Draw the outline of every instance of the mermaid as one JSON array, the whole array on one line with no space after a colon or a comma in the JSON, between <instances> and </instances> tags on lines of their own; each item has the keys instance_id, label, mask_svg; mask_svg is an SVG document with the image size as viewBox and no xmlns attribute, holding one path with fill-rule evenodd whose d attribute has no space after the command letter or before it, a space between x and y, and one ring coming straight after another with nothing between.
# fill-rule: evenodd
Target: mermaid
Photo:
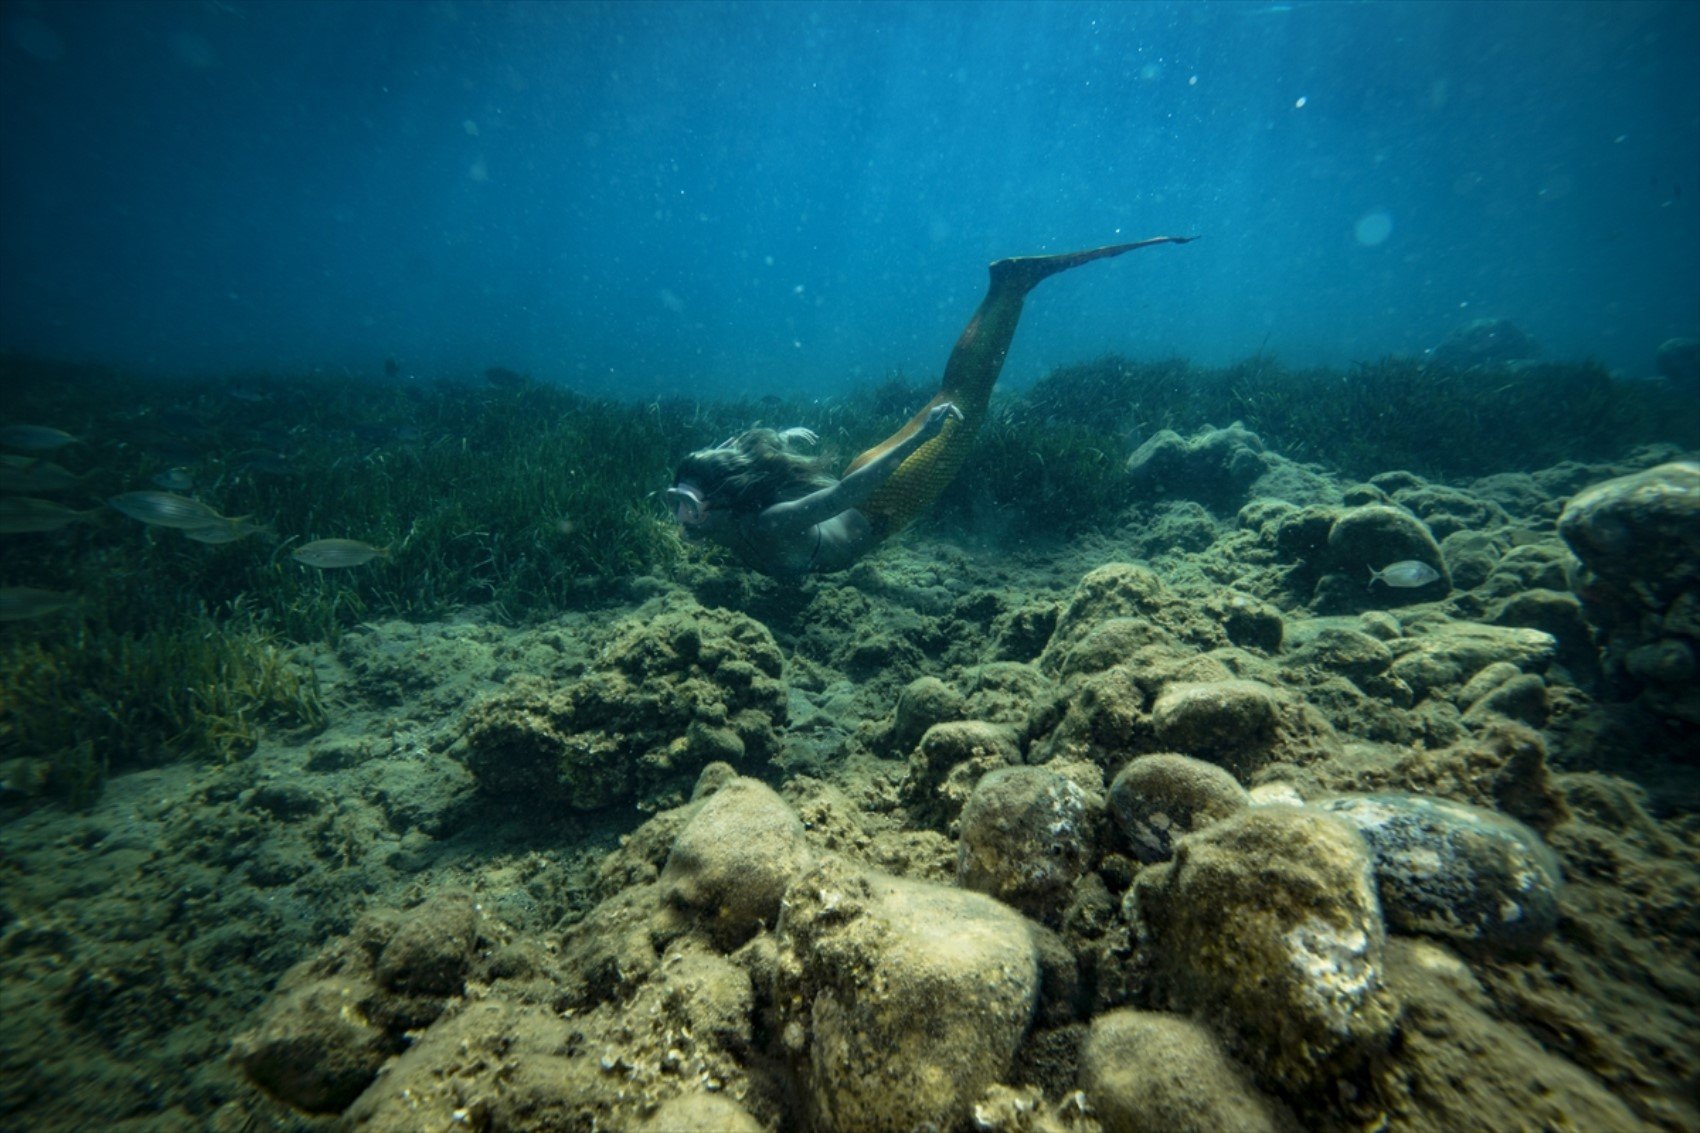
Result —
<instances>
[{"instance_id":1,"label":"mermaid","mask_svg":"<svg viewBox=\"0 0 1700 1133\"><path fill-rule=\"evenodd\" d=\"M1071 253L1004 259L991 264L988 291L951 352L938 394L890 437L855 458L837 479L797 449L818 440L810 430L754 428L718 446L693 452L682 461L664 498L688 537L707 539L728 547L746 567L780 578L844 570L926 510L955 476L967 458L1014 335L1027 294L1045 278L1083 264L1156 244L1184 244L1196 238L1166 236Z\"/></svg>"}]
</instances>

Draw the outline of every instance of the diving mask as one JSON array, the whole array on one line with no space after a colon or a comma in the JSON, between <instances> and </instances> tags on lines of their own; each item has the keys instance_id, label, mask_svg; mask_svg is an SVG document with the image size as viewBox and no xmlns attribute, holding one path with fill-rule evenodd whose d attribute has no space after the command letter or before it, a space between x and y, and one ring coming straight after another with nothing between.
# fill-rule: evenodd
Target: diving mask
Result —
<instances>
[{"instance_id":1,"label":"diving mask","mask_svg":"<svg viewBox=\"0 0 1700 1133\"><path fill-rule=\"evenodd\" d=\"M664 498L677 521L688 527L698 526L703 522L706 510L706 502L700 491L693 485L686 483L679 483L664 491Z\"/></svg>"}]
</instances>

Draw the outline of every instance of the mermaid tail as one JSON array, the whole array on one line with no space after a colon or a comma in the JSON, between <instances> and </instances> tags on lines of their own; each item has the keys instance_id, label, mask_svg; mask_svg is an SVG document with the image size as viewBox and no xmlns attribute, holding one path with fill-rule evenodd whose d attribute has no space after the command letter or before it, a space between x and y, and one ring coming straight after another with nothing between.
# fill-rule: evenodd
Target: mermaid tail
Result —
<instances>
[{"instance_id":1,"label":"mermaid tail","mask_svg":"<svg viewBox=\"0 0 1700 1133\"><path fill-rule=\"evenodd\" d=\"M879 540L901 529L929 507L957 473L968 456L1011 343L1027 294L1045 278L1085 263L1155 244L1188 242L1197 237L1159 237L1065 254L1004 259L991 264L988 293L960 336L948 360L939 393L892 436L857 457L846 469L846 475L914 434L934 406L951 401L962 411L962 420L947 420L941 432L908 456L899 467L859 508L872 524Z\"/></svg>"}]
</instances>

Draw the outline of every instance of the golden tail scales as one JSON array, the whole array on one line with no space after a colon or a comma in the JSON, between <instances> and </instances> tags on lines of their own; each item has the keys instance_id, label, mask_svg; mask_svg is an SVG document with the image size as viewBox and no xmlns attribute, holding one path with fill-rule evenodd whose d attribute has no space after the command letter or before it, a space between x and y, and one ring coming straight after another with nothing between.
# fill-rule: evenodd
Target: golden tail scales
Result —
<instances>
[{"instance_id":1,"label":"golden tail scales","mask_svg":"<svg viewBox=\"0 0 1700 1133\"><path fill-rule=\"evenodd\" d=\"M889 479L859 508L882 539L903 527L928 508L956 474L968 456L1014 334L1026 295L1045 278L1088 262L1156 244L1189 242L1197 237L1160 237L1066 254L1005 259L991 264L988 293L960 336L948 360L939 393L891 437L857 457L845 471L849 473L914 433L935 405L951 401L962 411L962 420L947 421L941 433L912 453Z\"/></svg>"}]
</instances>

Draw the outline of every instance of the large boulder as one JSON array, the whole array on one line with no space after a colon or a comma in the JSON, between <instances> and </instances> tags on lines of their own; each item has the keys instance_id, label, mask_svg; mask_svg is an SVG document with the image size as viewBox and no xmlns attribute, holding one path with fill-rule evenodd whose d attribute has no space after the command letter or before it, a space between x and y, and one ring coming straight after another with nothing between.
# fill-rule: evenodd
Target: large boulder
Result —
<instances>
[{"instance_id":1,"label":"large boulder","mask_svg":"<svg viewBox=\"0 0 1700 1133\"><path fill-rule=\"evenodd\" d=\"M1275 1133L1279 1129L1273 1104L1250 1084L1244 1071L1229 1059L1208 1029L1189 1019L1165 1013L1118 1008L1094 1019L1080 1055L1079 1081L1091 1109L1107 1133Z\"/></svg>"},{"instance_id":2,"label":"large boulder","mask_svg":"<svg viewBox=\"0 0 1700 1133\"><path fill-rule=\"evenodd\" d=\"M673 844L660 880L664 898L672 907L698 919L722 949L735 948L764 926L772 926L777 920L784 891L812 863L801 820L766 784L740 777L719 787L699 808Z\"/></svg>"},{"instance_id":3,"label":"large boulder","mask_svg":"<svg viewBox=\"0 0 1700 1133\"><path fill-rule=\"evenodd\" d=\"M965 888L994 896L1040 921L1054 924L1060 918L1075 883L1095 861L1104 808L1101 798L1048 767L1018 766L990 771L979 781L962 812L958 864L958 883Z\"/></svg>"},{"instance_id":4,"label":"large boulder","mask_svg":"<svg viewBox=\"0 0 1700 1133\"><path fill-rule=\"evenodd\" d=\"M954 1128L967 1122L972 1105L988 1087L1005 1076L1033 1017L1041 983L1034 941L1021 915L983 894L866 872L830 859L800 878L787 892L777 932L778 956L773 995L781 1043L793 1061L799 1091L812 1128L828 1133L906 1133L918 1127Z\"/></svg>"},{"instance_id":5,"label":"large boulder","mask_svg":"<svg viewBox=\"0 0 1700 1133\"><path fill-rule=\"evenodd\" d=\"M1412 795L1376 794L1338 797L1317 802L1314 806L1349 823L1370 845L1380 898L1388 925L1398 931L1434 935L1478 954L1528 954L1558 926L1561 874L1557 857L1532 829L1498 812L1446 800Z\"/></svg>"},{"instance_id":6,"label":"large boulder","mask_svg":"<svg viewBox=\"0 0 1700 1133\"><path fill-rule=\"evenodd\" d=\"M1116 777L1110 788L1109 810L1135 856L1148 863L1170 860L1175 839L1236 814L1251 804L1247 792L1231 774L1216 765L1181 755L1162 753L1139 757L1129 762Z\"/></svg>"},{"instance_id":7,"label":"large boulder","mask_svg":"<svg viewBox=\"0 0 1700 1133\"><path fill-rule=\"evenodd\" d=\"M1386 1046L1394 1031L1399 1006L1386 989L1382 968L1385 932L1367 846L1354 829L1332 816L1289 805L1251 808L1177 841L1173 861L1143 869L1124 901L1124 911L1148 949L1155 993L1168 1006L1201 1017L1266 1084L1283 1091L1301 1091L1346 1071Z\"/></svg>"}]
</instances>

